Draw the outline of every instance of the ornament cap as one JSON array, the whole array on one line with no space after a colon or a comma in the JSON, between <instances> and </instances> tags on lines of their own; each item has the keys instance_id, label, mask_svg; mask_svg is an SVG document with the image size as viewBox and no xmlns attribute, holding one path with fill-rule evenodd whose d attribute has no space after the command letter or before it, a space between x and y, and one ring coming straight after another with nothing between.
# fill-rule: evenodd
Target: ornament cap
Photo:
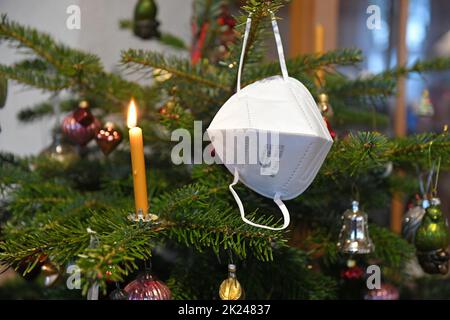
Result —
<instances>
[{"instance_id":1,"label":"ornament cap","mask_svg":"<svg viewBox=\"0 0 450 320\"><path fill-rule=\"evenodd\" d=\"M80 108L85 109L89 107L89 104L87 100L83 100L79 102L79 106Z\"/></svg>"},{"instance_id":2,"label":"ornament cap","mask_svg":"<svg viewBox=\"0 0 450 320\"><path fill-rule=\"evenodd\" d=\"M320 93L319 96L319 101L323 103L328 103L328 95L325 93Z\"/></svg>"},{"instance_id":3,"label":"ornament cap","mask_svg":"<svg viewBox=\"0 0 450 320\"><path fill-rule=\"evenodd\" d=\"M423 208L425 209L429 207L430 205L430 201L427 199L423 199L422 204L421 202L422 208Z\"/></svg>"},{"instance_id":4,"label":"ornament cap","mask_svg":"<svg viewBox=\"0 0 450 320\"><path fill-rule=\"evenodd\" d=\"M353 259L349 259L347 262L347 267L351 268L356 266L356 261Z\"/></svg>"},{"instance_id":5,"label":"ornament cap","mask_svg":"<svg viewBox=\"0 0 450 320\"><path fill-rule=\"evenodd\" d=\"M330 117L334 116L333 115L333 111L331 106L329 102L328 95L325 93L323 92L318 95L318 106L322 114L324 114Z\"/></svg>"},{"instance_id":6,"label":"ornament cap","mask_svg":"<svg viewBox=\"0 0 450 320\"><path fill-rule=\"evenodd\" d=\"M355 213L359 211L359 202L357 201L352 201L352 211Z\"/></svg>"},{"instance_id":7,"label":"ornament cap","mask_svg":"<svg viewBox=\"0 0 450 320\"><path fill-rule=\"evenodd\" d=\"M115 128L115 124L113 122L109 121L105 123L105 127L109 129L113 129Z\"/></svg>"},{"instance_id":8,"label":"ornament cap","mask_svg":"<svg viewBox=\"0 0 450 320\"><path fill-rule=\"evenodd\" d=\"M441 203L440 199L436 197L433 197L430 202L431 205L434 206L439 206Z\"/></svg>"},{"instance_id":9,"label":"ornament cap","mask_svg":"<svg viewBox=\"0 0 450 320\"><path fill-rule=\"evenodd\" d=\"M234 264L228 264L228 271L231 272L236 272L236 265Z\"/></svg>"}]
</instances>

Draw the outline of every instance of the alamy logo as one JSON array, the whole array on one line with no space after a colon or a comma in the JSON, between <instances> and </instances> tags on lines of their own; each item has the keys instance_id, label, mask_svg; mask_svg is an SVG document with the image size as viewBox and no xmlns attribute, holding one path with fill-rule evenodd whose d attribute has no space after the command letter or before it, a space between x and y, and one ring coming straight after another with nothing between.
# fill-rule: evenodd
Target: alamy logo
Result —
<instances>
[{"instance_id":1,"label":"alamy logo","mask_svg":"<svg viewBox=\"0 0 450 320\"><path fill-rule=\"evenodd\" d=\"M66 20L66 27L70 30L77 30L81 29L81 10L79 6L77 5L71 5L67 7L66 12L69 16Z\"/></svg>"},{"instance_id":2,"label":"alamy logo","mask_svg":"<svg viewBox=\"0 0 450 320\"><path fill-rule=\"evenodd\" d=\"M75 290L73 289L79 290L81 287L81 270L77 265L73 264L67 267L66 273L70 276L67 278L66 285L69 290Z\"/></svg>"},{"instance_id":3,"label":"alamy logo","mask_svg":"<svg viewBox=\"0 0 450 320\"><path fill-rule=\"evenodd\" d=\"M203 142L210 141L208 134L202 130L202 121L194 121L193 140L190 132L186 129L182 128L178 128L171 133L171 141L178 142L172 149L171 154L172 163L176 165L185 164L199 164L203 163L208 164L241 164L258 165L260 168L260 175L273 176L277 174L279 170L280 160L285 146L280 144L278 132L268 131L262 131L250 129L237 129L224 132L216 132L213 138L216 146L219 146L221 151L220 158L217 152L213 155L214 146L210 143L203 150Z\"/></svg>"},{"instance_id":4,"label":"alamy logo","mask_svg":"<svg viewBox=\"0 0 450 320\"><path fill-rule=\"evenodd\" d=\"M381 289L381 270L379 266L377 265L371 265L367 267L366 272L369 276L367 278L366 284L368 289L370 290L377 289Z\"/></svg>"},{"instance_id":5,"label":"alamy logo","mask_svg":"<svg viewBox=\"0 0 450 320\"><path fill-rule=\"evenodd\" d=\"M377 5L371 5L367 7L366 13L370 15L367 19L366 24L368 29L371 30L380 30L381 28L381 10L379 6Z\"/></svg>"}]
</instances>

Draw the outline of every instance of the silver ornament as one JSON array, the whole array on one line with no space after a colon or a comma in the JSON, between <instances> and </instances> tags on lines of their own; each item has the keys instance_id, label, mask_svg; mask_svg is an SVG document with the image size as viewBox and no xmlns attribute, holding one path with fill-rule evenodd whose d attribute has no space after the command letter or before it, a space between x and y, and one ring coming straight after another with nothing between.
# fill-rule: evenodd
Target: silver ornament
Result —
<instances>
[{"instance_id":1,"label":"silver ornament","mask_svg":"<svg viewBox=\"0 0 450 320\"><path fill-rule=\"evenodd\" d=\"M406 213L403 219L402 226L402 237L410 243L414 244L415 239L415 235L418 228L426 211L425 209L429 206L429 201L425 199L419 204L409 209Z\"/></svg>"}]
</instances>

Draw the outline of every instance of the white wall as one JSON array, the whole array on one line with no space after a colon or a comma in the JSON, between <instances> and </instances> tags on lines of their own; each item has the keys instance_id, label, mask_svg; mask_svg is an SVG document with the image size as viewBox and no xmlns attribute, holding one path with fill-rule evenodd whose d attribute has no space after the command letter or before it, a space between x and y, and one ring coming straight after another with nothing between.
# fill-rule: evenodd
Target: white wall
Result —
<instances>
[{"instance_id":1,"label":"white wall","mask_svg":"<svg viewBox=\"0 0 450 320\"><path fill-rule=\"evenodd\" d=\"M119 30L119 20L131 18L137 0L41 0L37 1L21 0L0 0L0 13L7 13L11 19L49 33L57 39L68 45L97 54L102 60L106 69L111 70L115 69L120 58L120 51L129 48L141 48L169 52L170 50L153 41L143 41L133 36L130 30ZM21 155L37 154L51 142L50 131L54 124L54 119L48 119L26 125L18 122L16 116L20 109L48 99L49 95L34 89L26 88L20 85L10 82L7 103L4 109L0 109L0 125L2 129L0 136L0 150L12 152ZM190 37L190 24L192 0L156 0L159 8L158 18L161 23L160 30L169 32L189 41ZM73 4L79 5L81 9L81 30L67 30L66 25L66 8ZM0 44L0 63L10 64L23 58L4 44Z\"/></svg>"}]
</instances>

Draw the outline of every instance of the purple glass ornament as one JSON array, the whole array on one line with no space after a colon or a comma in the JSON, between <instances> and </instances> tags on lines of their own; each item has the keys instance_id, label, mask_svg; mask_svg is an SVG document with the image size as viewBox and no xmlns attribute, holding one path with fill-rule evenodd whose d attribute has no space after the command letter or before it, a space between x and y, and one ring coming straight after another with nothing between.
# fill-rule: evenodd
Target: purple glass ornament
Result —
<instances>
[{"instance_id":1,"label":"purple glass ornament","mask_svg":"<svg viewBox=\"0 0 450 320\"><path fill-rule=\"evenodd\" d=\"M62 125L62 130L65 136L75 143L81 146L85 145L94 138L96 134L100 129L101 124L98 119L94 118L94 119L88 126L84 126L78 122L77 122L72 113L64 118Z\"/></svg>"},{"instance_id":2,"label":"purple glass ornament","mask_svg":"<svg viewBox=\"0 0 450 320\"><path fill-rule=\"evenodd\" d=\"M380 289L373 289L368 291L364 297L365 300L399 300L399 292L397 288L390 284L384 283L382 283Z\"/></svg>"},{"instance_id":3,"label":"purple glass ornament","mask_svg":"<svg viewBox=\"0 0 450 320\"><path fill-rule=\"evenodd\" d=\"M137 279L129 283L123 290L128 294L128 300L171 300L171 292L169 288L161 281L159 281L156 277L146 271L145 273L141 274Z\"/></svg>"}]
</instances>

